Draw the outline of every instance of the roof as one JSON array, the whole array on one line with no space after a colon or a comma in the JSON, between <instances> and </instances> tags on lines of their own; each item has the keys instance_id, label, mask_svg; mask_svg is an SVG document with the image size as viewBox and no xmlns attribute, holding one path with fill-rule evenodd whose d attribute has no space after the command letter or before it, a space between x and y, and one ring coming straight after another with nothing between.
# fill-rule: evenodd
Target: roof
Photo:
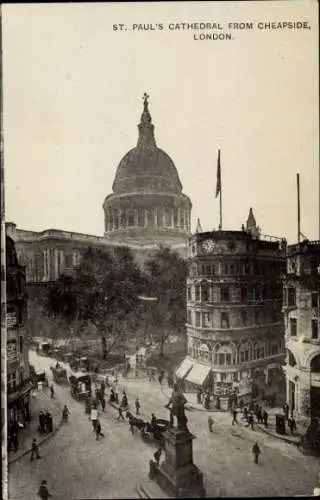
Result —
<instances>
[{"instance_id":1,"label":"roof","mask_svg":"<svg viewBox=\"0 0 320 500\"><path fill-rule=\"evenodd\" d=\"M204 365L199 364L201 363L196 363L186 377L186 381L188 381L197 385L202 385L205 381L209 374L211 370L210 366Z\"/></svg>"},{"instance_id":2,"label":"roof","mask_svg":"<svg viewBox=\"0 0 320 500\"><path fill-rule=\"evenodd\" d=\"M178 368L176 369L175 373L176 377L180 378L184 378L192 368L194 363L194 361L188 358L185 358L180 364Z\"/></svg>"}]
</instances>

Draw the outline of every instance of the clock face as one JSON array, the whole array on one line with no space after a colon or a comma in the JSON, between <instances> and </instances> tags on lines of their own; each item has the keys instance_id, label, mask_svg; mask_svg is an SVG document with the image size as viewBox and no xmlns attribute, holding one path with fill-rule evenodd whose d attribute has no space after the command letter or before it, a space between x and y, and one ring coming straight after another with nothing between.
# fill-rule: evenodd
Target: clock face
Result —
<instances>
[{"instance_id":1,"label":"clock face","mask_svg":"<svg viewBox=\"0 0 320 500\"><path fill-rule=\"evenodd\" d=\"M216 246L214 241L212 240L206 240L205 242L204 240L203 247L204 251L208 253L212 252L215 248Z\"/></svg>"}]
</instances>

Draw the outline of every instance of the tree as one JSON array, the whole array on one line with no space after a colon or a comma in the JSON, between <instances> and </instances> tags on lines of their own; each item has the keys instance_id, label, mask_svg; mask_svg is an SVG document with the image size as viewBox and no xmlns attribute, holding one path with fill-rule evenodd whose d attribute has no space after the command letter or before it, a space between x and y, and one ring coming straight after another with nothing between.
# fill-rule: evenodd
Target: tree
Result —
<instances>
[{"instance_id":1,"label":"tree","mask_svg":"<svg viewBox=\"0 0 320 500\"><path fill-rule=\"evenodd\" d=\"M158 298L157 302L150 309L150 314L154 328L158 333L160 341L160 357L164 358L164 344L172 330L177 333L184 332L186 311L186 292L187 262L177 253L166 247L160 247L151 258L146 261L145 266L146 272L148 276L148 292L150 295Z\"/></svg>"},{"instance_id":2,"label":"tree","mask_svg":"<svg viewBox=\"0 0 320 500\"><path fill-rule=\"evenodd\" d=\"M105 359L115 345L125 337L130 329L135 328L138 318L136 313L139 303L139 295L143 289L144 279L140 270L134 261L130 250L125 247L115 247L112 254L103 249L89 248L83 255L76 276L75 282L78 299L78 313L80 318L86 321L90 320L97 328L100 333L102 343L103 359ZM106 345L109 339L109 346Z\"/></svg>"}]
</instances>

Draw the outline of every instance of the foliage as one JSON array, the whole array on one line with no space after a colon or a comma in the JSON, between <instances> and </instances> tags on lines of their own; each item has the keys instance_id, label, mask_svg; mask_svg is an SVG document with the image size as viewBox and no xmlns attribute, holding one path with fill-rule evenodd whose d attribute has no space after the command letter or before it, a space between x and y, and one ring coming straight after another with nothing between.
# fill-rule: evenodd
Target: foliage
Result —
<instances>
[{"instance_id":1,"label":"foliage","mask_svg":"<svg viewBox=\"0 0 320 500\"><path fill-rule=\"evenodd\" d=\"M164 356L164 345L165 341L171 332L184 332L186 317L186 290L187 262L177 253L166 247L160 247L150 259L146 261L145 267L148 278L148 292L150 295L158 298L157 302L150 309L150 314L154 327L157 331L160 339L160 357Z\"/></svg>"},{"instance_id":2,"label":"foliage","mask_svg":"<svg viewBox=\"0 0 320 500\"><path fill-rule=\"evenodd\" d=\"M143 274L135 263L129 249L122 247L114 248L112 254L102 249L89 247L83 254L79 266L76 270L75 276L68 281L65 277L61 277L56 285L49 293L47 299L47 309L54 317L61 316L66 320L77 317L78 322L94 324L101 335L104 359L114 346L120 340L131 330L135 327L139 319L137 313L139 302L139 295L143 290L145 279Z\"/></svg>"}]
</instances>

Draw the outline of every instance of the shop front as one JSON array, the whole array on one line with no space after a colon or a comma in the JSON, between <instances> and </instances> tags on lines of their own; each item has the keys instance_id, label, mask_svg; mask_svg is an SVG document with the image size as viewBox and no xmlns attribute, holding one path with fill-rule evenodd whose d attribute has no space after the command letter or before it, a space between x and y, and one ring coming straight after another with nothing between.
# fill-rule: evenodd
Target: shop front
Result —
<instances>
[{"instance_id":1,"label":"shop front","mask_svg":"<svg viewBox=\"0 0 320 500\"><path fill-rule=\"evenodd\" d=\"M30 395L32 388L32 382L29 380L25 380L20 386L10 389L7 394L7 413L8 425L11 423L16 422L19 424L20 428L24 428L30 419Z\"/></svg>"}]
</instances>

